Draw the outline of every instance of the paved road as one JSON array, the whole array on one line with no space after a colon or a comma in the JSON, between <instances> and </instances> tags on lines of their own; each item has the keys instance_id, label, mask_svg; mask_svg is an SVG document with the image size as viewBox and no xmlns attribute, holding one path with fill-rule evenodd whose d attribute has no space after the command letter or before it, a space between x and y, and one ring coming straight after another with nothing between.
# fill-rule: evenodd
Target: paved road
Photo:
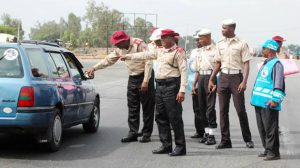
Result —
<instances>
[{"instance_id":1,"label":"paved road","mask_svg":"<svg viewBox=\"0 0 300 168\"><path fill-rule=\"evenodd\" d=\"M156 123L151 143L143 144L137 142L124 144L120 142L121 137L125 136L128 130L127 121L126 89L127 83L127 73L126 68L123 63L117 63L116 65L97 72L94 81L96 83L101 94L101 118L100 129L97 134L85 134L80 126L75 127L64 131L62 149L55 153L42 153L30 137L16 136L0 135L0 167L20 167L24 168L29 167L62 167L111 168L138 168L143 167L148 168L157 167L162 168L166 167L179 168L197 168L201 167L210 168L220 167L225 168L258 167L271 168L300 167L300 121L300 112L295 108L299 107L300 101L297 96L300 92L300 75L287 76L286 80L287 96L284 102L283 109L280 113L280 127L282 131L280 138L282 159L277 161L266 162L256 156L258 153L263 151L257 129L255 116L253 107L247 103L247 108L250 125L255 145L255 149L247 149L242 138L237 115L232 104L230 108L230 118L231 136L233 144L233 148L224 150L215 150L214 146L207 146L198 143L195 139L189 138L195 131L193 124L193 115L191 97L187 93L185 102L183 104L184 110L183 115L187 144L187 156L172 158L166 155L154 155L150 152L160 145ZM255 59L251 64L251 72L248 83L248 88L246 92L246 102L249 102L250 94L257 70L256 65L261 59ZM84 65L87 66L94 64L94 61L83 61ZM217 139L219 143L220 137L218 133Z\"/></svg>"}]
</instances>

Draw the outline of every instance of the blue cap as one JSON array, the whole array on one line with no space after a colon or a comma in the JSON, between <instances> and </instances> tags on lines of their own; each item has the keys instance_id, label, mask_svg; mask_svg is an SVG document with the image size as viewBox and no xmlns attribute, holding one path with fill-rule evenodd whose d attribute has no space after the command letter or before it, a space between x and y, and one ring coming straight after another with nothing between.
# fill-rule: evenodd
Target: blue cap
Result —
<instances>
[{"instance_id":1,"label":"blue cap","mask_svg":"<svg viewBox=\"0 0 300 168\"><path fill-rule=\"evenodd\" d=\"M263 45L263 46L261 47L270 49L276 51L277 51L279 47L279 45L276 41L272 40L267 40Z\"/></svg>"}]
</instances>

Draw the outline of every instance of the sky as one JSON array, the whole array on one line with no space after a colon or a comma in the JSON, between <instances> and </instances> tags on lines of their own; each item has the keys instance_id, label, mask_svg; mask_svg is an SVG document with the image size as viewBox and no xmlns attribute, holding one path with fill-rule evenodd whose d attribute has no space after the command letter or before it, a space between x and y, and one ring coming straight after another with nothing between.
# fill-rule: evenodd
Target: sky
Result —
<instances>
[{"instance_id":1,"label":"sky","mask_svg":"<svg viewBox=\"0 0 300 168\"><path fill-rule=\"evenodd\" d=\"M116 9L125 13L146 13L157 14L157 27L170 28L180 33L181 36L192 35L198 30L202 28L209 28L212 32L212 38L216 41L222 38L221 30L222 26L222 21L226 19L231 19L235 20L237 24L236 31L236 35L248 42L249 45L255 47L260 45L265 41L275 35L279 35L285 38L285 45L292 44L296 44L300 45L300 25L299 20L300 0L96 0L97 4L103 3L111 9ZM76 16L84 16L86 12L86 8L88 0L0 0L0 15L7 13L13 18L17 18L22 20L22 24L27 38L31 27L35 26L37 22L43 23L49 21L54 20L58 22L61 17L66 19L69 13L73 12ZM155 24L155 16L149 15L147 19ZM139 16L144 18L144 15Z\"/></svg>"}]
</instances>

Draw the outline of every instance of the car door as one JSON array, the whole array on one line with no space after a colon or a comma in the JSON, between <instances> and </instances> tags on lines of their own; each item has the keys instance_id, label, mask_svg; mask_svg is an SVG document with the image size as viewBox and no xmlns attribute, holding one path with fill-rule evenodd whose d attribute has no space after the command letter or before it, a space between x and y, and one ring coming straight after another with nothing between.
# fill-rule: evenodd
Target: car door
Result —
<instances>
[{"instance_id":1,"label":"car door","mask_svg":"<svg viewBox=\"0 0 300 168\"><path fill-rule=\"evenodd\" d=\"M92 90L91 87L85 78L83 74L83 72L81 68L82 66L72 53L66 52L65 51L64 56L65 58L70 70L71 76L76 86L78 94L78 111L77 120L83 120L89 118L91 112L93 107L93 95L92 95L90 90Z\"/></svg>"},{"instance_id":2,"label":"car door","mask_svg":"<svg viewBox=\"0 0 300 168\"><path fill-rule=\"evenodd\" d=\"M60 52L49 52L48 59L48 60L53 78L57 85L59 97L61 98L64 109L63 116L63 120L66 125L74 123L76 121L76 117L78 112L78 93L76 85L72 79L69 72L66 64Z\"/></svg>"}]
</instances>

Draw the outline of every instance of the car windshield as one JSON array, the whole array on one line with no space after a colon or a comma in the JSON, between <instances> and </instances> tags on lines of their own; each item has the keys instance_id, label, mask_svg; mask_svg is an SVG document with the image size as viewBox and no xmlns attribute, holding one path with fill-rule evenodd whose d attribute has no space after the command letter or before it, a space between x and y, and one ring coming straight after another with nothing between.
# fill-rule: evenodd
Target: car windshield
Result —
<instances>
[{"instance_id":1,"label":"car windshield","mask_svg":"<svg viewBox=\"0 0 300 168\"><path fill-rule=\"evenodd\" d=\"M8 48L0 47L0 78L19 78L23 77L23 70L19 51L15 48Z\"/></svg>"}]
</instances>

